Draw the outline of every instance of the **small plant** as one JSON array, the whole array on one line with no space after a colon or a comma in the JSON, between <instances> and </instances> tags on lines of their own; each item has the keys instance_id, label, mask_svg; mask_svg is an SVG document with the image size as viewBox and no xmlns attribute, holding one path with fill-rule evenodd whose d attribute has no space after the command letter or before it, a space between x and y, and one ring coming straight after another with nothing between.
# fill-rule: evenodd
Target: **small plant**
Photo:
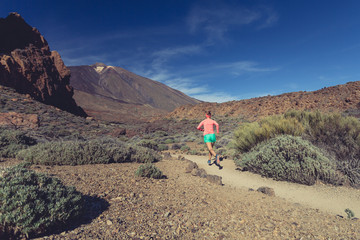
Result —
<instances>
[{"instance_id":1,"label":"small plant","mask_svg":"<svg viewBox=\"0 0 360 240\"><path fill-rule=\"evenodd\" d=\"M161 137L168 136L168 133L164 131L160 130L158 131L157 131L154 133L155 137Z\"/></svg>"},{"instance_id":2,"label":"small plant","mask_svg":"<svg viewBox=\"0 0 360 240\"><path fill-rule=\"evenodd\" d=\"M195 149L193 149L189 151L188 154L193 155L199 155L200 153Z\"/></svg>"},{"instance_id":3,"label":"small plant","mask_svg":"<svg viewBox=\"0 0 360 240\"><path fill-rule=\"evenodd\" d=\"M190 147L186 145L184 145L179 149L184 152L188 152L190 149Z\"/></svg>"},{"instance_id":4,"label":"small plant","mask_svg":"<svg viewBox=\"0 0 360 240\"><path fill-rule=\"evenodd\" d=\"M144 164L139 166L139 167L135 173L136 176L140 177L144 177L158 179L162 178L163 176L162 172L156 166L152 164L148 163L149 164Z\"/></svg>"},{"instance_id":5,"label":"small plant","mask_svg":"<svg viewBox=\"0 0 360 240\"><path fill-rule=\"evenodd\" d=\"M348 208L346 209L345 210L346 215L347 213L347 218L349 219L353 219L355 216L354 212Z\"/></svg>"},{"instance_id":6,"label":"small plant","mask_svg":"<svg viewBox=\"0 0 360 240\"><path fill-rule=\"evenodd\" d=\"M164 143L165 144L170 144L175 142L175 140L171 138L169 138L165 140Z\"/></svg>"},{"instance_id":7,"label":"small plant","mask_svg":"<svg viewBox=\"0 0 360 240\"><path fill-rule=\"evenodd\" d=\"M165 151L169 149L169 147L165 144L159 144L159 149L157 150L161 151Z\"/></svg>"},{"instance_id":8,"label":"small plant","mask_svg":"<svg viewBox=\"0 0 360 240\"><path fill-rule=\"evenodd\" d=\"M159 149L159 145L154 141L150 140L141 140L143 141L139 141L141 142L137 144L137 145L148 148L152 149L156 151L160 150Z\"/></svg>"},{"instance_id":9,"label":"small plant","mask_svg":"<svg viewBox=\"0 0 360 240\"><path fill-rule=\"evenodd\" d=\"M80 215L82 211L82 195L76 191L74 187L66 187L56 178L47 177L46 175L29 170L23 164L6 169L2 173L0 179L0 223L6 234L12 236L18 237L24 235L27 237L45 233L53 228L66 223L67 221Z\"/></svg>"}]
</instances>

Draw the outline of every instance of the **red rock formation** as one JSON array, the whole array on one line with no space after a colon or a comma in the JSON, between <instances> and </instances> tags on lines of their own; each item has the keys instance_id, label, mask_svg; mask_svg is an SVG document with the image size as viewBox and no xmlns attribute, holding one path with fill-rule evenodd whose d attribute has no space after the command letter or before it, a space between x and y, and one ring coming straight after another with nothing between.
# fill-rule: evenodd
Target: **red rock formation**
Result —
<instances>
[{"instance_id":1,"label":"red rock formation","mask_svg":"<svg viewBox=\"0 0 360 240\"><path fill-rule=\"evenodd\" d=\"M42 102L81 116L86 116L85 112L78 106L73 98L73 88L69 85L70 77L70 72L66 67L61 59L60 55L55 51L51 52L47 42L38 30L29 26L19 14L15 13L11 13L6 19L0 18L0 84L6 86L16 89L19 93L28 94L35 99Z\"/></svg>"},{"instance_id":2,"label":"red rock formation","mask_svg":"<svg viewBox=\"0 0 360 240\"><path fill-rule=\"evenodd\" d=\"M16 128L21 127L27 129L35 129L39 127L39 122L38 115L36 114L25 114L13 112L9 112L7 113L0 113L0 126L5 126L14 127Z\"/></svg>"}]
</instances>

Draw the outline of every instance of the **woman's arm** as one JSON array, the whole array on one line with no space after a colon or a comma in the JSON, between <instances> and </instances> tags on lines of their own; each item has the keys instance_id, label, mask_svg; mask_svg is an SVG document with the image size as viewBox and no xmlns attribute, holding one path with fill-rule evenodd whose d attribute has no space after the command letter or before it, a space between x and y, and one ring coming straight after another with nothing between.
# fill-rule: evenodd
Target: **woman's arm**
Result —
<instances>
[{"instance_id":1,"label":"woman's arm","mask_svg":"<svg viewBox=\"0 0 360 240\"><path fill-rule=\"evenodd\" d=\"M201 131L204 131L204 129L200 127L204 125L204 121L203 121L198 125L197 129Z\"/></svg>"},{"instance_id":2,"label":"woman's arm","mask_svg":"<svg viewBox=\"0 0 360 240\"><path fill-rule=\"evenodd\" d=\"M219 124L215 121L214 120L215 127L216 125L217 134L219 134Z\"/></svg>"}]
</instances>

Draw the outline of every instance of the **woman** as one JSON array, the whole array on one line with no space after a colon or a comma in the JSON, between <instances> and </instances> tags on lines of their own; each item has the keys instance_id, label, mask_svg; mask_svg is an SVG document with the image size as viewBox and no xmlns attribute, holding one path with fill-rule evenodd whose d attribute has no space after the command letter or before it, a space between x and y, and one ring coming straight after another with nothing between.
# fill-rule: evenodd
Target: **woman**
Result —
<instances>
[{"instance_id":1,"label":"woman","mask_svg":"<svg viewBox=\"0 0 360 240\"><path fill-rule=\"evenodd\" d=\"M208 164L211 165L211 157L213 156L215 157L215 161L216 163L220 168L221 169L219 156L214 152L213 147L216 141L216 137L214 131L214 125L216 126L217 134L219 133L219 124L215 121L211 119L211 112L209 111L207 112L206 113L206 119L201 122L198 126L197 129L201 131L204 131L204 141L209 151L209 157ZM204 126L203 127L203 128L200 127Z\"/></svg>"}]
</instances>

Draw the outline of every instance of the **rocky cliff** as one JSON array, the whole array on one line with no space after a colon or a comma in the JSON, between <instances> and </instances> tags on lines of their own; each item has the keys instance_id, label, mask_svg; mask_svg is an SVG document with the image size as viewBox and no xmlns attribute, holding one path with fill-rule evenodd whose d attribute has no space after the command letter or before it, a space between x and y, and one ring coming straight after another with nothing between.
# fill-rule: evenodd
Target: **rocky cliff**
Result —
<instances>
[{"instance_id":1,"label":"rocky cliff","mask_svg":"<svg viewBox=\"0 0 360 240\"><path fill-rule=\"evenodd\" d=\"M354 110L358 111L360 107L360 81L351 82L341 85L333 86L310 92L303 92L305 91L287 93L275 96L268 96L243 100L239 101L234 101L222 103L203 103L193 106L183 106L178 108L167 116L171 118L176 118L199 119L204 118L204 112L208 110L212 111L216 116L233 117L242 117L249 120L254 120L276 114L281 114L291 109L302 110L319 110L325 112L335 111L338 112L342 112L346 110Z\"/></svg>"},{"instance_id":2,"label":"rocky cliff","mask_svg":"<svg viewBox=\"0 0 360 240\"><path fill-rule=\"evenodd\" d=\"M46 104L52 105L77 115L86 116L86 113L78 106L73 98L73 88L69 85L70 77L70 72L64 64L59 54L55 51L51 51L47 42L37 29L28 25L20 15L16 13L10 13L8 17L0 19L0 84L6 86L13 88L20 93L28 94L35 99Z\"/></svg>"}]
</instances>

